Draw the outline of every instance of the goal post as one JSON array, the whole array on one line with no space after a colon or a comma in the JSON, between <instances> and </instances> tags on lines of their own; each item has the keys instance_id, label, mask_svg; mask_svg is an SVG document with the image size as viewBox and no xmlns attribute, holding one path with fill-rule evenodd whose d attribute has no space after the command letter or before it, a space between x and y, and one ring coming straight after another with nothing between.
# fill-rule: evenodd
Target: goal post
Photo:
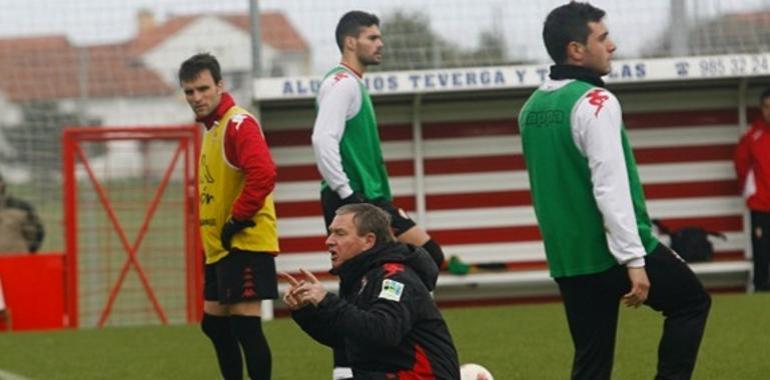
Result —
<instances>
[{"instance_id":1,"label":"goal post","mask_svg":"<svg viewBox=\"0 0 770 380\"><path fill-rule=\"evenodd\" d=\"M198 321L202 305L202 261L197 224L197 156L200 146L200 135L197 126L166 126L162 127L121 127L65 128L62 137L63 199L66 269L65 288L67 327L83 327L185 323Z\"/></svg>"}]
</instances>

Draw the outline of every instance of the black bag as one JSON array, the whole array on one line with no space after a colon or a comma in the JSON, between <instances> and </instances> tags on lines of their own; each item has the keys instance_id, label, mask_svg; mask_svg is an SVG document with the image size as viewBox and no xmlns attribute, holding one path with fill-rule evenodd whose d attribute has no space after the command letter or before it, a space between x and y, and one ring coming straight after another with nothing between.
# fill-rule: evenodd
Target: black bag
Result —
<instances>
[{"instance_id":1,"label":"black bag","mask_svg":"<svg viewBox=\"0 0 770 380\"><path fill-rule=\"evenodd\" d=\"M719 232L709 231L697 226L686 226L672 231L666 227L658 220L653 220L653 223L659 228L661 232L670 236L671 240L670 247L683 259L687 262L701 262L710 261L713 257L713 246L708 237L713 235L726 241L726 236Z\"/></svg>"}]
</instances>

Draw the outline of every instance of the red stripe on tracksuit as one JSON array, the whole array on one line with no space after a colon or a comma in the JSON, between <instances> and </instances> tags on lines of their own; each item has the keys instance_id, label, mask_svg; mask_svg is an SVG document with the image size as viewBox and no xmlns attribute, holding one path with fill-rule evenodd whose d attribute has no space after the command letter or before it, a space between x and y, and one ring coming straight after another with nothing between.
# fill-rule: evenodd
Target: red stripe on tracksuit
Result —
<instances>
[{"instance_id":1,"label":"red stripe on tracksuit","mask_svg":"<svg viewBox=\"0 0 770 380\"><path fill-rule=\"evenodd\" d=\"M435 380L436 378L428 358L423 348L416 343L414 347L415 351L415 362L411 370L399 371L397 374L397 380Z\"/></svg>"}]
</instances>

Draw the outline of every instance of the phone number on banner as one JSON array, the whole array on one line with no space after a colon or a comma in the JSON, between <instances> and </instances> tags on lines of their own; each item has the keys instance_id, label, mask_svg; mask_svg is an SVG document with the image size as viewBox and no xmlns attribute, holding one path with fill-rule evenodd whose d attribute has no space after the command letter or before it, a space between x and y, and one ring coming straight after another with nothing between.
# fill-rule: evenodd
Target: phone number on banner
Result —
<instances>
[{"instance_id":1,"label":"phone number on banner","mask_svg":"<svg viewBox=\"0 0 770 380\"><path fill-rule=\"evenodd\" d=\"M680 61L675 64L677 73L681 77L699 77L706 78L736 76L749 76L766 75L770 74L770 65L768 55L732 55L728 56L719 56L687 59L687 61Z\"/></svg>"}]
</instances>

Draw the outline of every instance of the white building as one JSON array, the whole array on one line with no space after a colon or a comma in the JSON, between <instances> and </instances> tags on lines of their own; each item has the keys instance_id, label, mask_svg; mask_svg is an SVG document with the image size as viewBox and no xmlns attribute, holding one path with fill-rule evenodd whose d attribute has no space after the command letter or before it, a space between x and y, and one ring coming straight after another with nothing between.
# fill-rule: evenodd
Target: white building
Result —
<instances>
[{"instance_id":1,"label":"white building","mask_svg":"<svg viewBox=\"0 0 770 380\"><path fill-rule=\"evenodd\" d=\"M0 148L1 165L8 170L41 165L54 168L59 158L49 134L58 132L53 129L41 131L64 119L68 125L134 126L190 124L193 117L178 87L177 72L180 62L197 52L210 52L217 56L222 66L226 89L243 105L248 105L250 100L251 52L250 18L248 14L202 14L170 17L158 23L150 12L142 11L137 16L137 35L126 42L93 46L74 46L62 35L0 39L0 66L4 74L0 78ZM262 66L266 75L308 75L311 69L310 52L306 42L283 14L274 11L261 14ZM137 142L110 142L103 160L143 166ZM31 122L23 111L31 103L51 117L41 129L39 120ZM7 136L24 136L24 145L41 151L39 155L25 153L22 157ZM129 177L134 170L129 169L120 171ZM17 180L22 181L28 177L20 174Z\"/></svg>"},{"instance_id":2,"label":"white building","mask_svg":"<svg viewBox=\"0 0 770 380\"><path fill-rule=\"evenodd\" d=\"M201 52L209 52L216 55L222 67L226 88L239 94L248 95L250 74L252 66L250 20L248 14L211 14L178 16L172 17L161 23L157 23L153 15L148 11L142 11L137 15L138 29L138 36L129 43L131 54L140 59L143 65L153 69L170 84L176 84L176 76L179 63L193 54ZM262 13L260 21L261 47L261 62L264 76L288 76L309 75L311 70L310 51L305 40L282 13L274 12Z\"/></svg>"}]
</instances>

